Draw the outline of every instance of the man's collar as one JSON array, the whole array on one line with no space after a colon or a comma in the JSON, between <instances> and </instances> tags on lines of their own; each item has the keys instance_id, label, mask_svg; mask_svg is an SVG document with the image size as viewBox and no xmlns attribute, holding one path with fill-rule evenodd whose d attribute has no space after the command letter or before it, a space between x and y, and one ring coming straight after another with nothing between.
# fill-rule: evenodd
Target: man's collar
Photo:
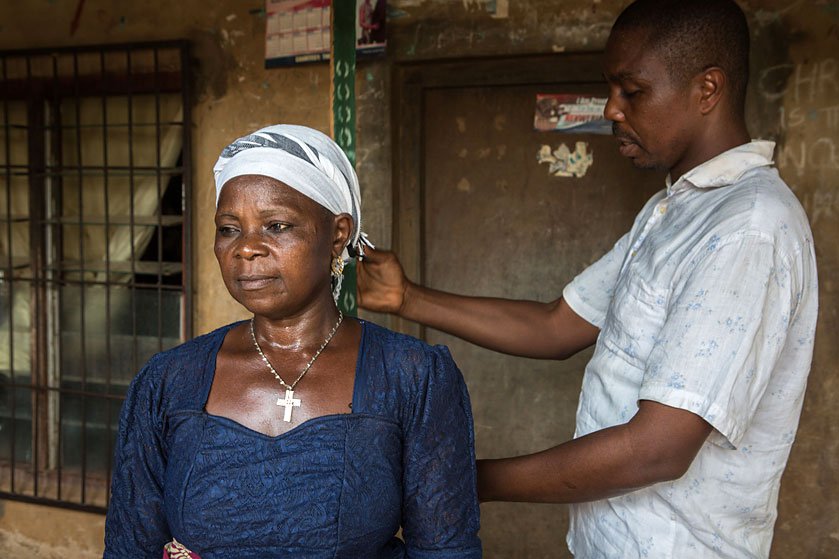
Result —
<instances>
[{"instance_id":1,"label":"man's collar","mask_svg":"<svg viewBox=\"0 0 839 559\"><path fill-rule=\"evenodd\" d=\"M744 144L731 149L697 166L680 177L676 183L672 183L670 175L666 177L667 195L671 195L691 187L702 188L711 188L725 186L735 183L745 172L755 168L772 164L772 155L774 151L775 143L771 141L753 140L749 143Z\"/></svg>"}]
</instances>

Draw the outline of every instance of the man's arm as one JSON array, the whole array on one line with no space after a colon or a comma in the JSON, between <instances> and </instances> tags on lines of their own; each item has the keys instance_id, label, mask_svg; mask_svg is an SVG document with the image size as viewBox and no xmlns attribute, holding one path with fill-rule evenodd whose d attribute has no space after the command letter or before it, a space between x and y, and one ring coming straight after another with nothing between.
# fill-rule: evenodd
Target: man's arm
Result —
<instances>
[{"instance_id":1,"label":"man's arm","mask_svg":"<svg viewBox=\"0 0 839 559\"><path fill-rule=\"evenodd\" d=\"M638 412L628 423L601 430L538 453L511 458L478 461L478 494L481 501L515 501L564 503L588 501L612 497L658 482L676 479L684 475L712 429L710 425L698 415L651 401L640 401Z\"/></svg>"},{"instance_id":2,"label":"man's arm","mask_svg":"<svg viewBox=\"0 0 839 559\"><path fill-rule=\"evenodd\" d=\"M600 330L576 314L561 298L548 303L455 295L420 286L408 281L395 255L391 252L368 250L358 268L358 305L369 310L393 313L413 321L444 331L481 346L505 353L533 358L564 359L595 343Z\"/></svg>"}]
</instances>

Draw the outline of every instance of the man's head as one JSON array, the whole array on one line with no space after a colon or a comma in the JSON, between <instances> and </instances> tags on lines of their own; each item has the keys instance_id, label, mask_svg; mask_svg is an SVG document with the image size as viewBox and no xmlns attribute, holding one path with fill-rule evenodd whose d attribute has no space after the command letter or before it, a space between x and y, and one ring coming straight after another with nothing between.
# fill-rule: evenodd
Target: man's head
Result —
<instances>
[{"instance_id":1,"label":"man's head","mask_svg":"<svg viewBox=\"0 0 839 559\"><path fill-rule=\"evenodd\" d=\"M607 44L605 75L610 84L610 98L605 112L622 144L621 151L638 166L682 172L704 161L703 155L714 151L714 144L730 143L731 130L740 129L738 137L744 132L743 116L748 72L749 34L744 14L733 0L637 0L622 13L614 25Z\"/></svg>"}]
</instances>

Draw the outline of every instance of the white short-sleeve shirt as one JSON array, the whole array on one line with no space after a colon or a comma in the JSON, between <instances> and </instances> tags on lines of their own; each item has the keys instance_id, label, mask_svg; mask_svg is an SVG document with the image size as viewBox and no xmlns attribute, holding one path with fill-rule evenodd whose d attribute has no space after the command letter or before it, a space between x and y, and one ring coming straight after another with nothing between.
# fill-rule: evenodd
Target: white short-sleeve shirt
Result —
<instances>
[{"instance_id":1,"label":"white short-sleeve shirt","mask_svg":"<svg viewBox=\"0 0 839 559\"><path fill-rule=\"evenodd\" d=\"M601 329L593 356L586 369L577 415L576 437L629 421L638 409L638 400L650 400L698 414L715 428L685 475L676 481L659 483L620 497L572 506L568 545L576 556L587 559L639 557L675 558L768 557L775 519L780 480L796 432L812 357L817 313L817 272L811 232L802 207L771 165L773 142L755 141L724 153L685 174L647 202L631 229L604 257L577 276L564 290L563 297L576 313Z\"/></svg>"}]
</instances>

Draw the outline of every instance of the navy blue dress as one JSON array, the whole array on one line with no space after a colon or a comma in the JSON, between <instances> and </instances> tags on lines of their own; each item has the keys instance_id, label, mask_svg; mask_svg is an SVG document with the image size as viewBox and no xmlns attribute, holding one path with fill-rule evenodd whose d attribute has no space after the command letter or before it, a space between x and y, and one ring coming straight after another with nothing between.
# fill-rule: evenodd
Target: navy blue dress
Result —
<instances>
[{"instance_id":1,"label":"navy blue dress","mask_svg":"<svg viewBox=\"0 0 839 559\"><path fill-rule=\"evenodd\" d=\"M173 537L204 559L285 557L306 558L466 558L481 557L472 418L466 386L448 350L363 322L351 413L314 418L279 436L271 437L204 411L213 378L217 353L231 324L153 357L132 382L120 418L111 500L106 523L105 558L161 558L164 546ZM394 537L401 525L403 541Z\"/></svg>"}]
</instances>

